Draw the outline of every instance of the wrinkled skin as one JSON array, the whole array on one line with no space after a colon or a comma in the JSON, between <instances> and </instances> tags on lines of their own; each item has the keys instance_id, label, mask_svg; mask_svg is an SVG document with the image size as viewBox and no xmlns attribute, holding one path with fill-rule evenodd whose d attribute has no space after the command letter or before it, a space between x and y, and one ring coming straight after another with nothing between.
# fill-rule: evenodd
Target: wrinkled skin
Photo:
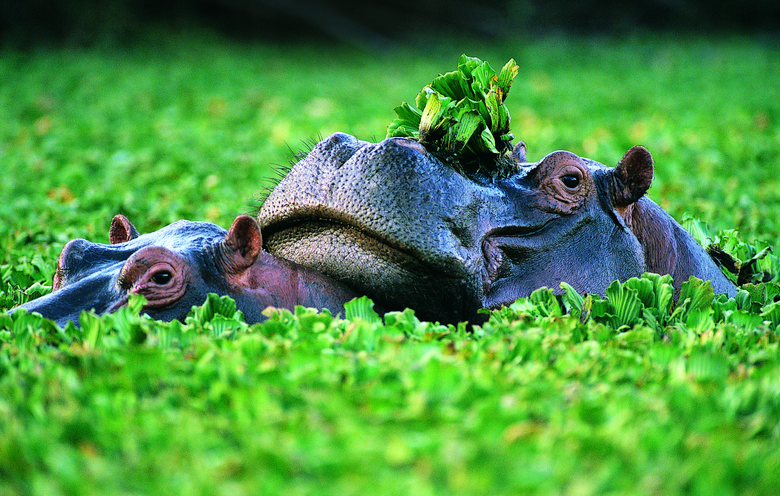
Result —
<instances>
[{"instance_id":1,"label":"wrinkled skin","mask_svg":"<svg viewBox=\"0 0 780 496\"><path fill-rule=\"evenodd\" d=\"M70 320L77 324L80 311L93 309L98 314L113 311L127 303L129 293L140 293L148 300L143 312L158 320L183 320L193 307L204 303L208 292L233 297L249 324L263 320L262 311L269 306L292 309L297 305L329 309L335 314L343 311L344 303L357 296L342 285L311 270L262 251L262 239L256 221L248 216L237 217L229 231L210 223L179 221L150 234L140 235L125 217L118 215L113 220L109 235L111 244L94 243L81 239L71 241L62 250L54 278L52 293L20 306L30 312L37 312L63 326Z\"/></svg>"},{"instance_id":2,"label":"wrinkled skin","mask_svg":"<svg viewBox=\"0 0 780 496\"><path fill-rule=\"evenodd\" d=\"M667 214L644 195L653 180L652 156L643 147L632 147L614 169L564 151L551 153L537 163L527 163L523 142L514 149L508 174L489 170L465 176L433 156L415 141L395 137L373 145L344 134L335 134L320 143L290 171L265 201L258 218L269 252L317 270L374 299L388 310L414 308L421 319L449 322L484 320L477 310L508 304L542 286L558 289L563 280L582 293L604 294L609 283L650 272L673 275L676 291L692 275L711 281L716 292L733 295L736 289L693 238Z\"/></svg>"}]
</instances>

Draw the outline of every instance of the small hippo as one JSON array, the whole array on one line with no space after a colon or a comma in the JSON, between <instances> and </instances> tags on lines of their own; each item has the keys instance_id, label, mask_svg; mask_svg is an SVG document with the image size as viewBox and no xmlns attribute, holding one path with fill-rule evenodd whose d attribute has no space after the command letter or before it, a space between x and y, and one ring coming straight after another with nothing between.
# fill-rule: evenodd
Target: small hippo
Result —
<instances>
[{"instance_id":1,"label":"small hippo","mask_svg":"<svg viewBox=\"0 0 780 496\"><path fill-rule=\"evenodd\" d=\"M54 277L52 293L18 307L54 320L62 327L70 320L77 324L80 311L91 309L98 313L110 312L127 303L129 293L143 294L147 301L143 311L157 320L183 320L194 306L203 304L208 293L232 296L249 324L265 319L261 312L268 306L291 309L297 305L329 309L334 313L343 312L344 303L357 296L344 286L316 272L263 251L261 234L256 222L251 216L241 216L235 219L229 231L211 223L179 221L150 234L141 235L123 215L116 215L112 222L109 235L111 245L94 243L81 239L70 241L62 250Z\"/></svg>"},{"instance_id":2,"label":"small hippo","mask_svg":"<svg viewBox=\"0 0 780 496\"><path fill-rule=\"evenodd\" d=\"M716 292L734 295L737 290L697 242L670 216L644 195L653 180L653 162L650 153L642 147L632 147L614 169L565 151L552 152L537 163L528 163L523 142L492 168L482 166L470 172L430 153L414 139L390 138L375 145L338 132L316 145L271 192L257 215L268 251L322 272L391 310L413 307L421 319L448 322L484 320L477 311L506 305L542 286L558 289L563 280L582 293L604 294L609 283L650 272L673 275L676 292L691 275L711 281Z\"/></svg>"}]
</instances>

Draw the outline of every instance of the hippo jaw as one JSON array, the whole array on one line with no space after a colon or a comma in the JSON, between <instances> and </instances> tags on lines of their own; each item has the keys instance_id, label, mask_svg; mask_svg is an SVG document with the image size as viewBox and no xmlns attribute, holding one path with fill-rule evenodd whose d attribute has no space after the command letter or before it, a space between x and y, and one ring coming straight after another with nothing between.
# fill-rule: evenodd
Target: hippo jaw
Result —
<instances>
[{"instance_id":1,"label":"hippo jaw","mask_svg":"<svg viewBox=\"0 0 780 496\"><path fill-rule=\"evenodd\" d=\"M318 271L345 284L358 294L368 294L378 305L390 310L401 310L408 307L421 309L417 315L426 320L471 320L477 315L461 310L479 308L479 299L470 296L478 292L476 286L481 284L476 268L470 271L466 268L478 265L473 254L461 247L457 256L426 259L422 250L387 240L384 233L368 230L343 220L324 217L302 218L292 222L269 226L264 232L267 248L277 255ZM453 316L427 312L426 308L449 308ZM418 304L424 301L425 309Z\"/></svg>"},{"instance_id":2,"label":"hippo jaw","mask_svg":"<svg viewBox=\"0 0 780 496\"><path fill-rule=\"evenodd\" d=\"M540 287L552 288L556 293L562 293L561 282L567 283L580 293L591 293L603 295L610 283L615 280L625 281L644 272L645 263L641 246L635 237L615 223L598 215L585 214L576 218L560 218L553 221L532 236L490 235L485 242L495 254L492 259L499 261L495 275L485 287L483 305L487 308L496 308L513 303L517 298L527 296ZM597 238L593 236L594 229L600 234Z\"/></svg>"}]
</instances>

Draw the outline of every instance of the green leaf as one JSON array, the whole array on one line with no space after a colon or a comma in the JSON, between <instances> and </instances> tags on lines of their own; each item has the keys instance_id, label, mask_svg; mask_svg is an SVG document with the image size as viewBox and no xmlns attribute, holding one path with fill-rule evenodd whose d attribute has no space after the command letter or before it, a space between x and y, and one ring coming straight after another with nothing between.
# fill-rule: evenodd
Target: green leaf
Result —
<instances>
[{"instance_id":1,"label":"green leaf","mask_svg":"<svg viewBox=\"0 0 780 496\"><path fill-rule=\"evenodd\" d=\"M403 104L393 109L398 117L388 126L387 137L406 137L417 138L419 135L419 130L422 113L418 109L411 107L408 103L404 102Z\"/></svg>"},{"instance_id":2,"label":"green leaf","mask_svg":"<svg viewBox=\"0 0 780 496\"><path fill-rule=\"evenodd\" d=\"M461 100L465 96L461 86L462 75L459 71L454 71L438 76L440 77L435 78L429 86L434 91L440 93L440 94L453 100Z\"/></svg>"},{"instance_id":3,"label":"green leaf","mask_svg":"<svg viewBox=\"0 0 780 496\"><path fill-rule=\"evenodd\" d=\"M200 326L209 329L209 325L216 317L220 316L225 317L243 322L243 313L236 309L236 302L228 296L220 296L211 292L202 306L193 308L185 319L185 323Z\"/></svg>"},{"instance_id":4,"label":"green leaf","mask_svg":"<svg viewBox=\"0 0 780 496\"><path fill-rule=\"evenodd\" d=\"M415 138L415 139L419 137L419 128L410 126L405 124L400 120L395 120L388 128L388 137L402 137Z\"/></svg>"},{"instance_id":5,"label":"green leaf","mask_svg":"<svg viewBox=\"0 0 780 496\"><path fill-rule=\"evenodd\" d=\"M491 84L491 80L495 77L495 73L488 63L484 62L476 65L473 69L471 74L473 79L471 86L475 101L476 100L484 100L490 90Z\"/></svg>"},{"instance_id":6,"label":"green leaf","mask_svg":"<svg viewBox=\"0 0 780 496\"><path fill-rule=\"evenodd\" d=\"M471 57L464 54L460 56L458 63L458 70L461 75L462 80L469 81L473 78L473 72L484 63L481 60L475 57Z\"/></svg>"},{"instance_id":7,"label":"green leaf","mask_svg":"<svg viewBox=\"0 0 780 496\"><path fill-rule=\"evenodd\" d=\"M558 302L558 300L551 289L547 288L541 288L532 292L529 299L539 310L540 314L545 317L558 316L562 316L562 311Z\"/></svg>"},{"instance_id":8,"label":"green leaf","mask_svg":"<svg viewBox=\"0 0 780 496\"><path fill-rule=\"evenodd\" d=\"M780 301L778 301L770 304L763 308L760 317L769 323L771 329L777 332L780 331Z\"/></svg>"},{"instance_id":9,"label":"green leaf","mask_svg":"<svg viewBox=\"0 0 780 496\"><path fill-rule=\"evenodd\" d=\"M378 313L373 309L374 305L373 301L365 295L345 303L345 319L350 321L361 320L373 324L381 323L382 320Z\"/></svg>"},{"instance_id":10,"label":"green leaf","mask_svg":"<svg viewBox=\"0 0 780 496\"><path fill-rule=\"evenodd\" d=\"M714 328L715 324L713 317L713 309L710 307L706 307L702 308L694 308L687 313L685 323L686 328L697 335L699 335Z\"/></svg>"},{"instance_id":11,"label":"green leaf","mask_svg":"<svg viewBox=\"0 0 780 496\"><path fill-rule=\"evenodd\" d=\"M705 247L713 242L714 238L710 231L709 227L702 221L686 213L683 217L681 224L694 238L701 245Z\"/></svg>"},{"instance_id":12,"label":"green leaf","mask_svg":"<svg viewBox=\"0 0 780 496\"><path fill-rule=\"evenodd\" d=\"M422 114L419 129L420 138L422 139L425 133L427 133L431 130L436 128L441 118L443 111L442 101L440 99L438 94L432 93L429 97ZM445 99L449 104L449 99Z\"/></svg>"},{"instance_id":13,"label":"green leaf","mask_svg":"<svg viewBox=\"0 0 780 496\"><path fill-rule=\"evenodd\" d=\"M674 297L674 289L671 275L660 275L652 273L645 273L639 278L631 278L624 284L629 288L634 289L644 308L649 311L660 324L665 324L670 315Z\"/></svg>"},{"instance_id":14,"label":"green leaf","mask_svg":"<svg viewBox=\"0 0 780 496\"><path fill-rule=\"evenodd\" d=\"M208 323L208 327L211 331L211 335L216 338L235 338L236 334L248 326L241 320L240 320L222 315L215 315L213 319Z\"/></svg>"},{"instance_id":15,"label":"green leaf","mask_svg":"<svg viewBox=\"0 0 780 496\"><path fill-rule=\"evenodd\" d=\"M738 327L749 328L756 328L764 323L764 315L759 315L748 312L744 310L734 310L726 314L725 321Z\"/></svg>"},{"instance_id":16,"label":"green leaf","mask_svg":"<svg viewBox=\"0 0 780 496\"><path fill-rule=\"evenodd\" d=\"M93 312L81 311L79 319L79 324L85 337L85 341L84 343L87 348L96 349L101 343L101 339L104 333L104 322Z\"/></svg>"},{"instance_id":17,"label":"green leaf","mask_svg":"<svg viewBox=\"0 0 780 496\"><path fill-rule=\"evenodd\" d=\"M613 317L613 324L615 328L620 329L624 327L631 327L641 321L640 317L643 306L641 301L637 295L637 291L623 284L618 281L614 281L606 290L607 299L614 310Z\"/></svg>"},{"instance_id":18,"label":"green leaf","mask_svg":"<svg viewBox=\"0 0 780 496\"><path fill-rule=\"evenodd\" d=\"M473 111L468 111L463 113L459 116L460 124L458 127L455 141L459 144L459 148L464 146L471 138L478 128L482 121L479 115Z\"/></svg>"},{"instance_id":19,"label":"green leaf","mask_svg":"<svg viewBox=\"0 0 780 496\"><path fill-rule=\"evenodd\" d=\"M711 354L703 350L696 350L689 356L687 364L687 371L699 380L705 380L720 381L726 379L729 372L729 368L728 363L725 357L721 355Z\"/></svg>"},{"instance_id":20,"label":"green leaf","mask_svg":"<svg viewBox=\"0 0 780 496\"><path fill-rule=\"evenodd\" d=\"M691 312L710 308L714 299L714 292L710 281L703 281L691 275L688 281L682 283L678 300L678 307L674 313L680 313L680 319L685 322Z\"/></svg>"},{"instance_id":21,"label":"green leaf","mask_svg":"<svg viewBox=\"0 0 780 496\"><path fill-rule=\"evenodd\" d=\"M565 292L562 299L567 311L578 317L582 314L584 299L572 286L565 282L561 282L560 286Z\"/></svg>"},{"instance_id":22,"label":"green leaf","mask_svg":"<svg viewBox=\"0 0 780 496\"><path fill-rule=\"evenodd\" d=\"M489 127L492 133L499 129L500 117L501 98L497 92L491 90L486 97L485 103L490 120Z\"/></svg>"},{"instance_id":23,"label":"green leaf","mask_svg":"<svg viewBox=\"0 0 780 496\"><path fill-rule=\"evenodd\" d=\"M502 141L510 140L514 137L508 133L510 126L511 119L508 111L506 107L501 104L498 108L498 124L494 132L502 132L506 133L500 137Z\"/></svg>"},{"instance_id":24,"label":"green leaf","mask_svg":"<svg viewBox=\"0 0 780 496\"><path fill-rule=\"evenodd\" d=\"M497 142L494 136L489 129L485 128L480 135L483 146L487 148L487 150L496 155L498 155L499 151L497 148Z\"/></svg>"},{"instance_id":25,"label":"green leaf","mask_svg":"<svg viewBox=\"0 0 780 496\"><path fill-rule=\"evenodd\" d=\"M519 72L519 68L514 59L510 59L502 68L498 76L498 81L497 83L502 92L502 101L509 92L513 81Z\"/></svg>"},{"instance_id":26,"label":"green leaf","mask_svg":"<svg viewBox=\"0 0 780 496\"><path fill-rule=\"evenodd\" d=\"M720 267L725 275L738 285L761 282L780 282L780 259L771 253L771 246L761 242L753 244L743 241L735 229L722 230L716 233L703 222L686 213L683 217L682 226L701 244Z\"/></svg>"},{"instance_id":27,"label":"green leaf","mask_svg":"<svg viewBox=\"0 0 780 496\"><path fill-rule=\"evenodd\" d=\"M493 174L505 174L510 170L500 164L499 155L511 149L512 134L509 129L511 119L508 110L504 105L512 80L519 71L513 59L503 66L501 74L497 76L488 63L463 54L458 61L458 70L440 75L419 92L415 100L416 109L406 102L395 108L396 117L387 127L387 137L413 137L432 152L445 152L449 162L461 170L483 169Z\"/></svg>"},{"instance_id":28,"label":"green leaf","mask_svg":"<svg viewBox=\"0 0 780 496\"><path fill-rule=\"evenodd\" d=\"M395 112L400 119L407 121L411 124L416 124L415 127L419 126L422 114L421 111L415 108L411 107L408 103L404 102L399 106L395 108Z\"/></svg>"}]
</instances>

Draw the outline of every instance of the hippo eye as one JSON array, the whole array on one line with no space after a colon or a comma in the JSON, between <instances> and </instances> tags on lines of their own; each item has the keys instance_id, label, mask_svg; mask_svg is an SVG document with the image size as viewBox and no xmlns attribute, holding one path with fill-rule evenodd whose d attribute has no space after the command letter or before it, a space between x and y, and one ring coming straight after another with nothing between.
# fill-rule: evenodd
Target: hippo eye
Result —
<instances>
[{"instance_id":1,"label":"hippo eye","mask_svg":"<svg viewBox=\"0 0 780 496\"><path fill-rule=\"evenodd\" d=\"M572 174L569 174L561 176L561 180L564 185L565 186L570 189L574 189L578 187L580 183L580 177Z\"/></svg>"},{"instance_id":2,"label":"hippo eye","mask_svg":"<svg viewBox=\"0 0 780 496\"><path fill-rule=\"evenodd\" d=\"M157 272L149 279L156 284L163 286L167 284L172 280L173 276L171 272L166 270L162 270Z\"/></svg>"}]
</instances>

